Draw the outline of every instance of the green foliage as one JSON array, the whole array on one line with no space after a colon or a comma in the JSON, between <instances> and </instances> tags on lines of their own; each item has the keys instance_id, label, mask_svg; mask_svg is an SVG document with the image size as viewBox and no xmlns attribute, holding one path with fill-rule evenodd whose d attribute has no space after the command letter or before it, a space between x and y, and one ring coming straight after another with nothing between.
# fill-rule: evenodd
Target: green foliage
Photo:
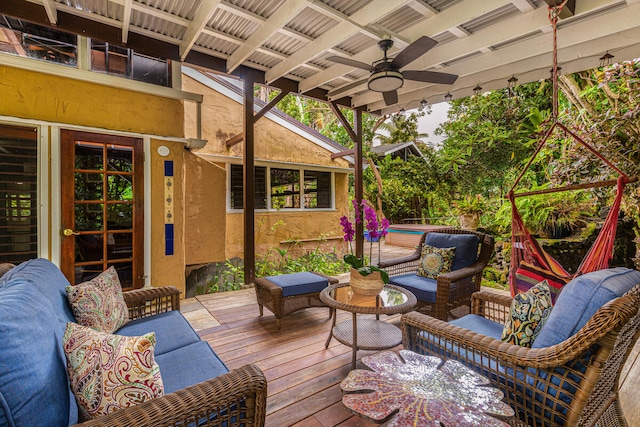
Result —
<instances>
[{"instance_id":1,"label":"green foliage","mask_svg":"<svg viewBox=\"0 0 640 427\"><path fill-rule=\"evenodd\" d=\"M438 153L437 163L442 172L449 172L453 182L457 183L457 191L462 194L504 195L513 181L523 162L532 152L540 126L551 107L551 86L544 82L533 82L516 87L512 92L505 90L498 90L481 95L453 100L448 115L448 120L437 129L435 133L446 136Z\"/></svg>"},{"instance_id":2,"label":"green foliage","mask_svg":"<svg viewBox=\"0 0 640 427\"><path fill-rule=\"evenodd\" d=\"M236 261L231 260L227 260L223 265L219 265L215 275L209 276L206 285L206 293L212 293L223 292L241 289L241 288L244 283L244 272L242 264Z\"/></svg>"},{"instance_id":3,"label":"green foliage","mask_svg":"<svg viewBox=\"0 0 640 427\"><path fill-rule=\"evenodd\" d=\"M307 252L299 257L293 257L287 249L271 248L265 257L256 261L256 276L261 277L265 277L275 275L309 271L313 271L329 275L334 275L343 273L347 271L343 262L338 259L335 251L328 253L323 252L318 248Z\"/></svg>"},{"instance_id":4,"label":"green foliage","mask_svg":"<svg viewBox=\"0 0 640 427\"><path fill-rule=\"evenodd\" d=\"M597 215L593 208L592 199L588 193L581 191L557 192L516 198L516 205L526 228L534 235L552 238L564 235L584 226ZM494 223L501 232L509 232L512 223L510 203L505 203L496 211Z\"/></svg>"},{"instance_id":5,"label":"green foliage","mask_svg":"<svg viewBox=\"0 0 640 427\"><path fill-rule=\"evenodd\" d=\"M468 214L482 214L485 208L484 206L484 202L480 194L476 194L475 196L468 195L458 200L453 201L453 205L455 210L459 215Z\"/></svg>"}]
</instances>

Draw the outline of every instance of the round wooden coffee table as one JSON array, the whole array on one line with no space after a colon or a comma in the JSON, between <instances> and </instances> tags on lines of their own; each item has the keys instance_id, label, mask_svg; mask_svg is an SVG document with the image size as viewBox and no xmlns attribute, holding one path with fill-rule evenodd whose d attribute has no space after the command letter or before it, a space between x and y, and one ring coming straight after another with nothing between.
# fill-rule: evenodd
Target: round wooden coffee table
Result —
<instances>
[{"instance_id":1,"label":"round wooden coffee table","mask_svg":"<svg viewBox=\"0 0 640 427\"><path fill-rule=\"evenodd\" d=\"M329 346L332 337L336 338L339 342L352 348L352 369L355 369L357 350L380 350L392 348L402 343L401 329L391 324L379 320L379 314L391 315L411 311L417 303L416 297L409 290L393 285L385 285L381 292L376 296L364 296L354 293L349 284L337 284L325 288L320 294L320 299L332 309L332 326L325 347ZM336 310L352 312L352 319L336 324ZM357 314L376 314L376 319L369 318L357 320Z\"/></svg>"}]
</instances>

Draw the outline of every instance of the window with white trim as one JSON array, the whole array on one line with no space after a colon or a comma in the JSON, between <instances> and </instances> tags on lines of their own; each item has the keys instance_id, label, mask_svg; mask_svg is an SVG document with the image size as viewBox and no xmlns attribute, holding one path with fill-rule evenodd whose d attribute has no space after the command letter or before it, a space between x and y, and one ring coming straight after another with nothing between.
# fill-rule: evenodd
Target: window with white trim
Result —
<instances>
[{"instance_id":1,"label":"window with white trim","mask_svg":"<svg viewBox=\"0 0 640 427\"><path fill-rule=\"evenodd\" d=\"M332 208L332 173L322 171L273 167L255 166L255 193L254 197L255 209L327 209ZM230 209L243 209L243 194L244 190L243 177L243 165L232 164L230 168Z\"/></svg>"}]
</instances>

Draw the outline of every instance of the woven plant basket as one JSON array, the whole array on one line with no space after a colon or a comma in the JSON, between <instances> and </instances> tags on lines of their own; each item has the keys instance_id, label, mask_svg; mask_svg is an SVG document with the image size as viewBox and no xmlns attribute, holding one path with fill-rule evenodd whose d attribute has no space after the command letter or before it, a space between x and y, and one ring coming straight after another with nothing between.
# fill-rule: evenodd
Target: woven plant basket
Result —
<instances>
[{"instance_id":1,"label":"woven plant basket","mask_svg":"<svg viewBox=\"0 0 640 427\"><path fill-rule=\"evenodd\" d=\"M350 267L350 286L354 294L366 296L375 296L379 294L384 286L384 282L382 279L380 272L376 271L366 276L361 275L356 269Z\"/></svg>"},{"instance_id":2,"label":"woven plant basket","mask_svg":"<svg viewBox=\"0 0 640 427\"><path fill-rule=\"evenodd\" d=\"M476 213L470 214L462 214L458 217L460 225L463 230L477 230L480 220L480 215Z\"/></svg>"}]
</instances>

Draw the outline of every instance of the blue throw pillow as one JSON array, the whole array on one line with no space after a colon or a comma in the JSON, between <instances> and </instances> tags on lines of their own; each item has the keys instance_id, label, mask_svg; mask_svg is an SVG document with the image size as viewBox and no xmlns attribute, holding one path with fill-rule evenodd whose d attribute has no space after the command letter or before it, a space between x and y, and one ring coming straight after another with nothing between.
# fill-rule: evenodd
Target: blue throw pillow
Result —
<instances>
[{"instance_id":1,"label":"blue throw pillow","mask_svg":"<svg viewBox=\"0 0 640 427\"><path fill-rule=\"evenodd\" d=\"M452 234L431 232L426 235L425 244L440 248L446 248L457 247L451 269L452 271L471 266L476 262L478 254L479 238L474 234Z\"/></svg>"}]
</instances>

